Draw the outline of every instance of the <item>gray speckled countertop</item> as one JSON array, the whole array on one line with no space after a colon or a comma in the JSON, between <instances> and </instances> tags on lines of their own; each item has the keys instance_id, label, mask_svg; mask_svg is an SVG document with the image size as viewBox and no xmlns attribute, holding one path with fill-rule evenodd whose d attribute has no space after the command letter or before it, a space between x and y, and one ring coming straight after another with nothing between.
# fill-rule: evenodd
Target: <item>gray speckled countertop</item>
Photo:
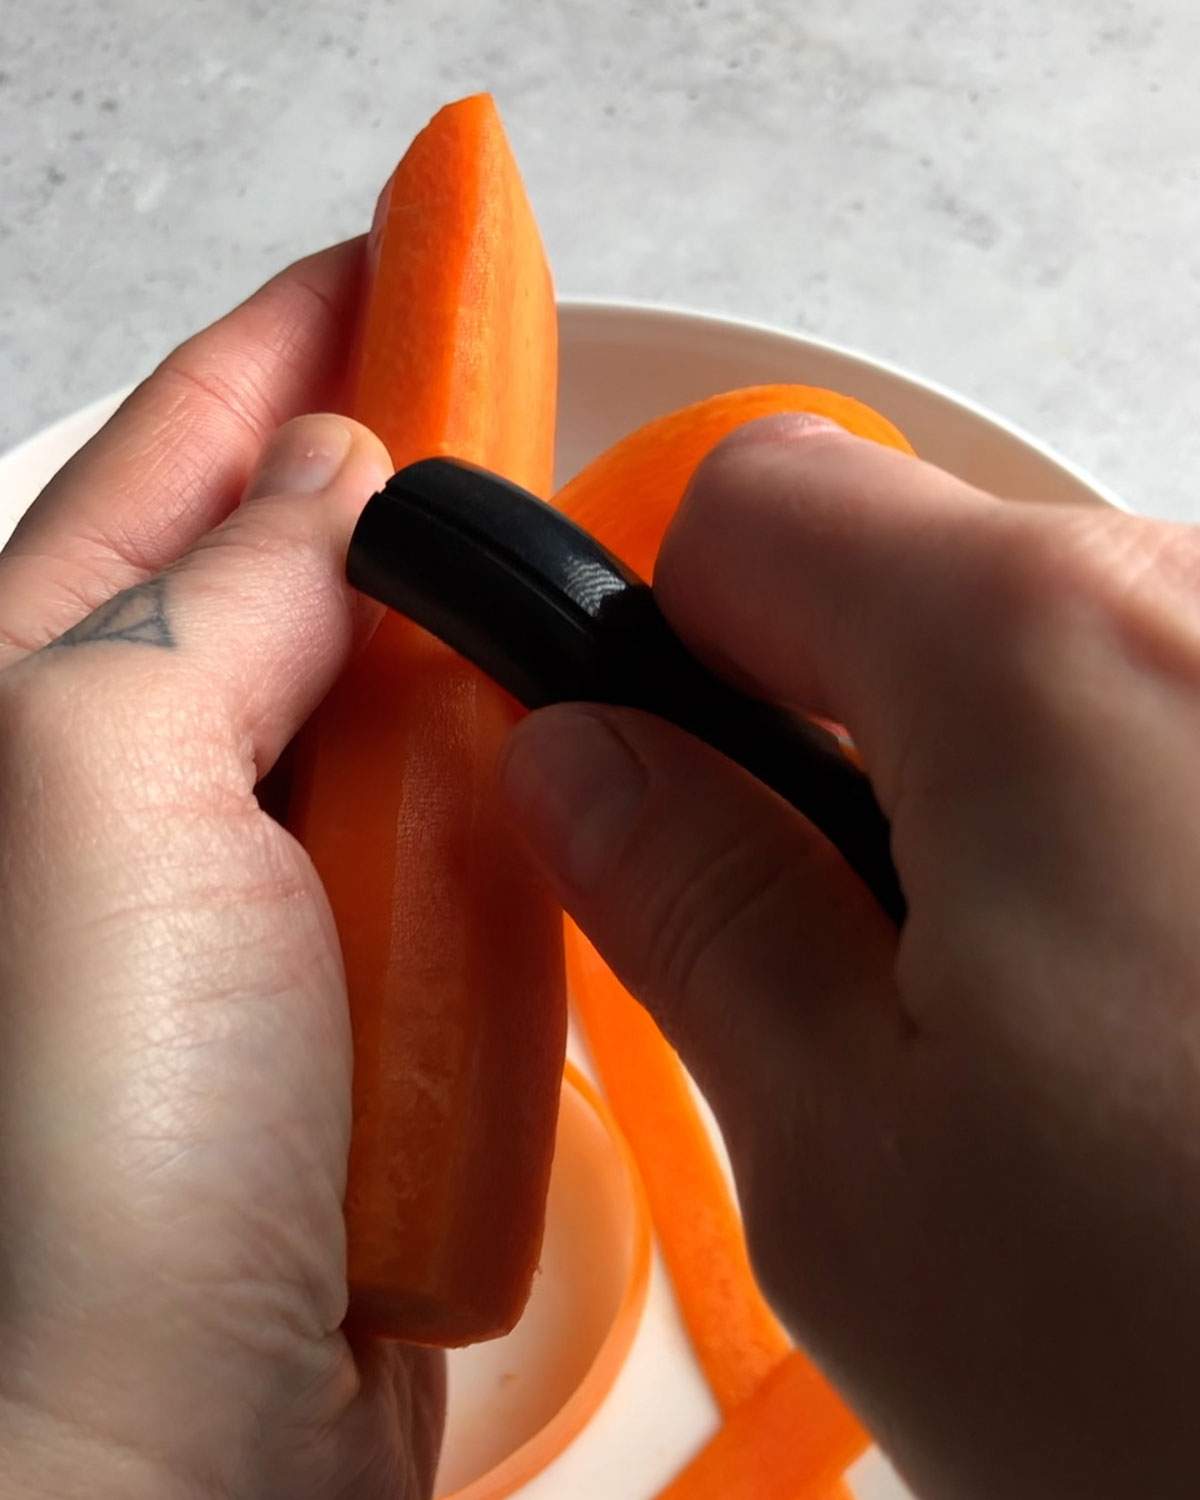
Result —
<instances>
[{"instance_id":1,"label":"gray speckled countertop","mask_svg":"<svg viewBox=\"0 0 1200 1500\"><path fill-rule=\"evenodd\" d=\"M223 309L289 257L364 226L377 189L409 137L444 99L484 86L497 93L563 289L676 301L777 322L885 356L970 394L1030 428L1151 512L1200 518L1200 5L1184 0L700 0L618 4L558 0L0 0L0 447L145 370L172 342Z\"/></svg>"}]
</instances>

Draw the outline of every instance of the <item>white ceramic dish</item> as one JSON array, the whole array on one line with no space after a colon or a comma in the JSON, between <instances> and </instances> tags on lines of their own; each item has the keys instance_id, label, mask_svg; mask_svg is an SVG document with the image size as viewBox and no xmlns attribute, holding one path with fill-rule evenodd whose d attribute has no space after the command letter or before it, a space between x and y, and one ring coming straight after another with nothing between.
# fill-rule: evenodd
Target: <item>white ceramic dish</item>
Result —
<instances>
[{"instance_id":1,"label":"white ceramic dish","mask_svg":"<svg viewBox=\"0 0 1200 1500\"><path fill-rule=\"evenodd\" d=\"M721 390L781 380L839 388L879 409L903 429L922 456L1006 497L1120 502L1095 482L1018 429L944 390L860 355L779 330L680 310L596 301L562 304L558 474L561 481L614 440L651 417ZM631 1352L607 1400L575 1443L519 1493L527 1500L649 1500L715 1428L716 1411L688 1348L665 1277L656 1263L642 1321ZM512 1443L498 1424L528 1425L532 1411L544 1410L554 1382L563 1383L561 1347L572 1326L572 1285L556 1247L571 1242L571 1224L564 1218L551 1226L550 1254L529 1312L512 1339L453 1356L443 1486L456 1488ZM102 399L50 427L0 459L0 543L52 473L108 418L120 395ZM905 1492L877 1454L868 1454L850 1475L857 1500L903 1500ZM563 1189L556 1201L567 1203L581 1196Z\"/></svg>"}]
</instances>

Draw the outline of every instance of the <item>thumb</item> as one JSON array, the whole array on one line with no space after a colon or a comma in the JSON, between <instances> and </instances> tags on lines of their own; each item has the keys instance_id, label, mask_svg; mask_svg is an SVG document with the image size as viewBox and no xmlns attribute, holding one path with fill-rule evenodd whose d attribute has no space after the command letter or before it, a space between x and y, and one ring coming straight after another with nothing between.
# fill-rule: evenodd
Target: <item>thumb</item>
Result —
<instances>
[{"instance_id":1,"label":"thumb","mask_svg":"<svg viewBox=\"0 0 1200 1500\"><path fill-rule=\"evenodd\" d=\"M0 673L0 713L11 710L48 756L70 760L85 731L96 738L86 768L111 791L114 780L123 788L119 804L186 781L208 792L235 787L240 797L270 773L281 753L335 680L354 644L377 620L376 606L351 590L343 568L349 537L361 508L392 470L380 439L358 424L331 414L292 419L274 435L238 509L165 570L115 595L45 648L26 655ZM261 804L285 806L286 765ZM64 713L75 728L72 736L61 733Z\"/></svg>"},{"instance_id":2,"label":"thumb","mask_svg":"<svg viewBox=\"0 0 1200 1500\"><path fill-rule=\"evenodd\" d=\"M768 1115L789 1131L838 1130L835 1120L852 1101L872 1097L866 1075L882 1074L903 1033L891 979L897 934L864 887L820 834L787 804L717 752L659 719L630 710L564 704L528 715L510 737L502 765L502 786L531 846L567 908L630 990L648 1007L679 1052L721 1120L745 1195L743 1174L762 1145L760 1126Z\"/></svg>"}]
</instances>

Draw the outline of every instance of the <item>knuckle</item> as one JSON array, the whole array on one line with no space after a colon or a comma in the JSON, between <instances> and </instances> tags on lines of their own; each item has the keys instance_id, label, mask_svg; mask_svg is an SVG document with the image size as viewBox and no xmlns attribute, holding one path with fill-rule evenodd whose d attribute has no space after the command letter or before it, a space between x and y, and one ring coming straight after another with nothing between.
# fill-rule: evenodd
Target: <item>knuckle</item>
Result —
<instances>
[{"instance_id":1,"label":"knuckle","mask_svg":"<svg viewBox=\"0 0 1200 1500\"><path fill-rule=\"evenodd\" d=\"M1012 623L1041 625L1052 619L1103 606L1112 594L1112 576L1091 515L1081 525L1078 517L1030 525L1024 516L1013 518L1021 523L1010 527L1002 545L995 552L991 580L997 602Z\"/></svg>"},{"instance_id":2,"label":"knuckle","mask_svg":"<svg viewBox=\"0 0 1200 1500\"><path fill-rule=\"evenodd\" d=\"M999 586L1000 603L1018 624L1092 626L1101 618L1117 626L1136 624L1146 599L1159 591L1169 554L1165 529L1157 524L1102 509L1071 509L1071 513L1040 520L1031 526L1024 517L1014 517L1007 544L996 550L994 580ZM1194 538L1180 536L1180 557L1190 553L1193 578L1200 569Z\"/></svg>"},{"instance_id":3,"label":"knuckle","mask_svg":"<svg viewBox=\"0 0 1200 1500\"><path fill-rule=\"evenodd\" d=\"M1078 672L1082 650L1099 648L1114 660L1121 656L1182 674L1200 685L1200 538L1192 530L1095 508L1064 507L1063 513L1031 519L1012 506L1013 514L998 518L1000 536L991 535L974 579L980 623L1006 645L1001 660L1021 694L1055 684Z\"/></svg>"},{"instance_id":4,"label":"knuckle","mask_svg":"<svg viewBox=\"0 0 1200 1500\"><path fill-rule=\"evenodd\" d=\"M1127 552L1120 561L1118 618L1127 645L1141 658L1180 669L1193 686L1200 684L1200 534L1193 527L1142 522L1133 530Z\"/></svg>"},{"instance_id":5,"label":"knuckle","mask_svg":"<svg viewBox=\"0 0 1200 1500\"><path fill-rule=\"evenodd\" d=\"M325 586L336 575L321 544L323 537L318 530L322 517L315 508L296 503L295 497L283 496L258 499L251 508L235 511L223 525L203 538L191 555L194 561L213 553L240 565L239 579L244 572L247 582L260 579L264 573L274 575L286 569L290 588L293 577L306 590L318 582ZM231 573L231 568L223 567L222 573Z\"/></svg>"},{"instance_id":6,"label":"knuckle","mask_svg":"<svg viewBox=\"0 0 1200 1500\"><path fill-rule=\"evenodd\" d=\"M788 863L782 850L758 827L730 829L723 842L699 852L692 865L681 870L647 906L648 932L646 945L648 989L662 998L663 1010L686 1009L699 990L713 981L713 974L735 966L762 932L788 883Z\"/></svg>"},{"instance_id":7,"label":"knuckle","mask_svg":"<svg viewBox=\"0 0 1200 1500\"><path fill-rule=\"evenodd\" d=\"M178 395L180 400L194 405L202 417L213 416L221 422L231 424L256 445L281 424L284 414L273 402L265 372L251 352L233 377L227 372L220 361L211 355L203 336L195 336L169 355L152 377L164 391Z\"/></svg>"}]
</instances>

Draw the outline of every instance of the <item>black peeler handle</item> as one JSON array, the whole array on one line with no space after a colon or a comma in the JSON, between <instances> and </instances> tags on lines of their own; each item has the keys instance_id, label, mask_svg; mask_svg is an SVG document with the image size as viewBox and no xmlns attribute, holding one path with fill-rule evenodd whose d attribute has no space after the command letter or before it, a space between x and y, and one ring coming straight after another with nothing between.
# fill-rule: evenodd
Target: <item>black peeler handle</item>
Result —
<instances>
[{"instance_id":1,"label":"black peeler handle","mask_svg":"<svg viewBox=\"0 0 1200 1500\"><path fill-rule=\"evenodd\" d=\"M832 735L814 723L737 692L701 666L667 624L648 586L568 517L492 473L455 460L431 458L402 469L366 505L352 536L346 574L354 587L407 616L454 648L530 709L565 701L590 701L651 711L711 745L785 798L831 840L898 925L904 921L906 905L890 855L889 827L866 778L845 755Z\"/></svg>"}]
</instances>

